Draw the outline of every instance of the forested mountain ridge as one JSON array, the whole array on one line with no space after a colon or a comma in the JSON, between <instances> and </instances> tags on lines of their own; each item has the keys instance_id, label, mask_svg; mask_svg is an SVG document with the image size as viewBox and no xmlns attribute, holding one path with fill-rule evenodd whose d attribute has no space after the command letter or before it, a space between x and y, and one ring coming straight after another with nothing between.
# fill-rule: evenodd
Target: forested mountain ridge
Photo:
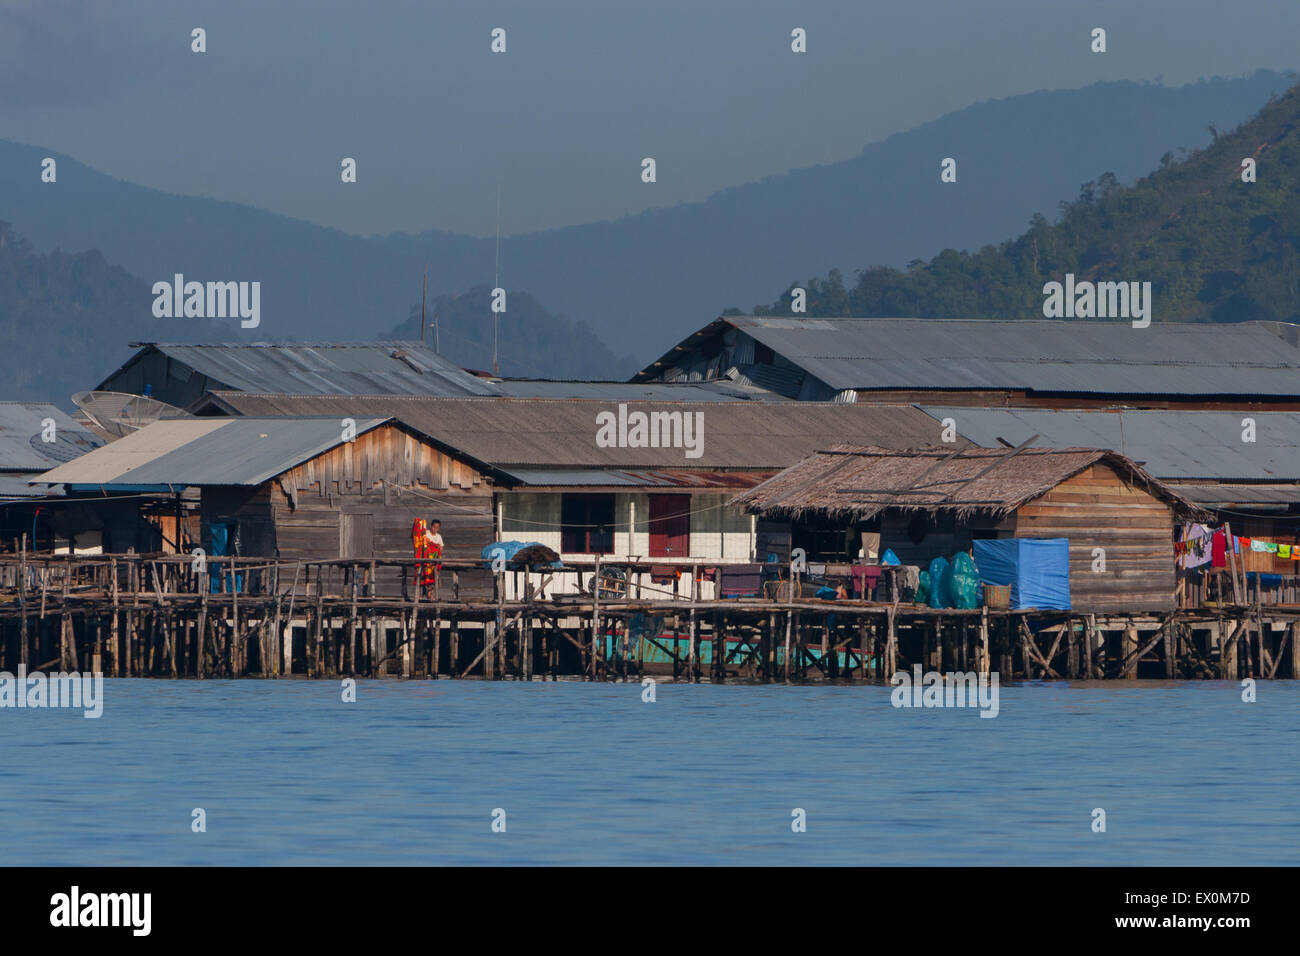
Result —
<instances>
[{"instance_id":1,"label":"forested mountain ridge","mask_svg":"<svg viewBox=\"0 0 1300 956\"><path fill-rule=\"evenodd\" d=\"M1043 318L1044 284L1072 273L1078 281L1152 282L1153 321L1228 322L1264 319L1300 322L1300 86L1270 100L1255 117L1226 134L1211 126L1212 143L1179 159L1167 152L1154 172L1125 187L1109 172L1084 185L1077 200L1061 203L1056 223L1036 214L1023 235L970 253L948 248L928 261L914 261L904 270L881 265L861 269L850 288L838 270L804 283L793 282L774 304L754 308L768 314L791 314L792 292L797 285L806 289L808 316Z\"/></svg>"},{"instance_id":2,"label":"forested mountain ridge","mask_svg":"<svg viewBox=\"0 0 1300 956\"><path fill-rule=\"evenodd\" d=\"M713 317L723 307L773 295L787 278L820 273L829 267L880 264L896 267L949 247L971 250L1014 233L1035 211L1051 215L1059 201L1108 168L1125 184L1150 171L1165 151L1208 144L1207 123L1233 127L1290 84L1280 73L1264 71L1167 88L1159 83L1101 82L1075 90L1044 90L979 102L883 138L868 133L869 106L855 115L819 118L820 122L861 124L867 145L843 161L801 168L719 191L703 201L656 208L612 220L502 237L499 261L493 240L431 230L415 235L360 236L232 202L167 193L117 179L91 168L96 157L66 157L50 149L0 140L0 215L42 250L100 250L107 260L152 283L178 273L200 281L261 281L262 322L256 330L225 329L236 338L312 341L372 339L406 317L427 267L430 296L457 293L491 282L513 292L527 290L550 310L584 323L615 356L633 352L642 363ZM640 202L654 202L654 186L640 183L640 154L630 158L628 185ZM939 188L940 160L957 157L960 182ZM47 156L58 159L58 183L41 182L41 162ZM569 375L568 367L538 353L534 366ZM659 158L660 180L691 157ZM595 366L587 377L609 378L609 370Z\"/></svg>"},{"instance_id":3,"label":"forested mountain ridge","mask_svg":"<svg viewBox=\"0 0 1300 956\"><path fill-rule=\"evenodd\" d=\"M66 409L71 407L70 394L93 387L132 353L127 343L141 339L211 341L211 324L202 319L154 320L150 284L109 263L98 250L72 254L57 250L40 254L5 222L0 222L0 380L4 385L0 400L51 401Z\"/></svg>"}]
</instances>

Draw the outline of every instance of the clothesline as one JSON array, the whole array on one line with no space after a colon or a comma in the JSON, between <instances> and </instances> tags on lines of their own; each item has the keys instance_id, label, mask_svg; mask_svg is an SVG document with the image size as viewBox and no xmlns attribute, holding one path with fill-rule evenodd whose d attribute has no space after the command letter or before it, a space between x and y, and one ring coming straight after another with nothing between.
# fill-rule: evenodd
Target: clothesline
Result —
<instances>
[{"instance_id":1,"label":"clothesline","mask_svg":"<svg viewBox=\"0 0 1300 956\"><path fill-rule=\"evenodd\" d=\"M1184 526L1181 540L1175 543L1176 560L1178 567L1189 570L1209 564L1215 568L1227 567L1226 552L1229 540L1224 528L1211 529L1203 524ZM1279 559L1300 561L1300 543L1279 542L1261 538L1239 535L1231 535L1233 554L1241 554L1243 550L1255 553L1268 553Z\"/></svg>"}]
</instances>

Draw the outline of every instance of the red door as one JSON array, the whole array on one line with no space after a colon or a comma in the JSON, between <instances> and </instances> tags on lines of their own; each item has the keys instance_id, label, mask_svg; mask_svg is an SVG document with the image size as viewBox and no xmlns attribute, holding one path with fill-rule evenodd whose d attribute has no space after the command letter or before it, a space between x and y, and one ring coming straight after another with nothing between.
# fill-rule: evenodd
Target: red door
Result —
<instances>
[{"instance_id":1,"label":"red door","mask_svg":"<svg viewBox=\"0 0 1300 956\"><path fill-rule=\"evenodd\" d=\"M649 496L649 556L684 558L689 557L689 533L690 529L689 514L691 495L653 494Z\"/></svg>"}]
</instances>

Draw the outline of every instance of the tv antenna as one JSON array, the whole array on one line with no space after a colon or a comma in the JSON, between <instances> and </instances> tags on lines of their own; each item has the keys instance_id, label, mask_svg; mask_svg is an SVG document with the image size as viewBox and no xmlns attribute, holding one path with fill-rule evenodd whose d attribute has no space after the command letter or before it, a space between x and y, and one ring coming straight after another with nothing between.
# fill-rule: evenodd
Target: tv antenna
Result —
<instances>
[{"instance_id":1,"label":"tv antenna","mask_svg":"<svg viewBox=\"0 0 1300 956\"><path fill-rule=\"evenodd\" d=\"M497 199L496 242L496 251L494 273L494 294L499 285L500 235L500 211L501 189L499 184ZM498 337L499 313L493 309L493 358L492 369L494 377L499 377L498 360Z\"/></svg>"},{"instance_id":2,"label":"tv antenna","mask_svg":"<svg viewBox=\"0 0 1300 956\"><path fill-rule=\"evenodd\" d=\"M426 264L423 281L421 307L420 340L422 343L424 340L425 328L425 306L427 295L427 264Z\"/></svg>"}]
</instances>

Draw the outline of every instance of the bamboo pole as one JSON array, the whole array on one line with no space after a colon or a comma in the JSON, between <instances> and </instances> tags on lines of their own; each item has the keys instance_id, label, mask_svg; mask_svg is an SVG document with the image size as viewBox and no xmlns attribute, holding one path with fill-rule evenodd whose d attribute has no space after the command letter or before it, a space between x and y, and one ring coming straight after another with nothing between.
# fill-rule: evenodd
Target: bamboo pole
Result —
<instances>
[{"instance_id":1,"label":"bamboo pole","mask_svg":"<svg viewBox=\"0 0 1300 956\"><path fill-rule=\"evenodd\" d=\"M28 613L26 593L27 589L27 551L26 547L27 535L23 533L21 540L19 588L20 620L20 642L19 661L24 670L28 667Z\"/></svg>"}]
</instances>

